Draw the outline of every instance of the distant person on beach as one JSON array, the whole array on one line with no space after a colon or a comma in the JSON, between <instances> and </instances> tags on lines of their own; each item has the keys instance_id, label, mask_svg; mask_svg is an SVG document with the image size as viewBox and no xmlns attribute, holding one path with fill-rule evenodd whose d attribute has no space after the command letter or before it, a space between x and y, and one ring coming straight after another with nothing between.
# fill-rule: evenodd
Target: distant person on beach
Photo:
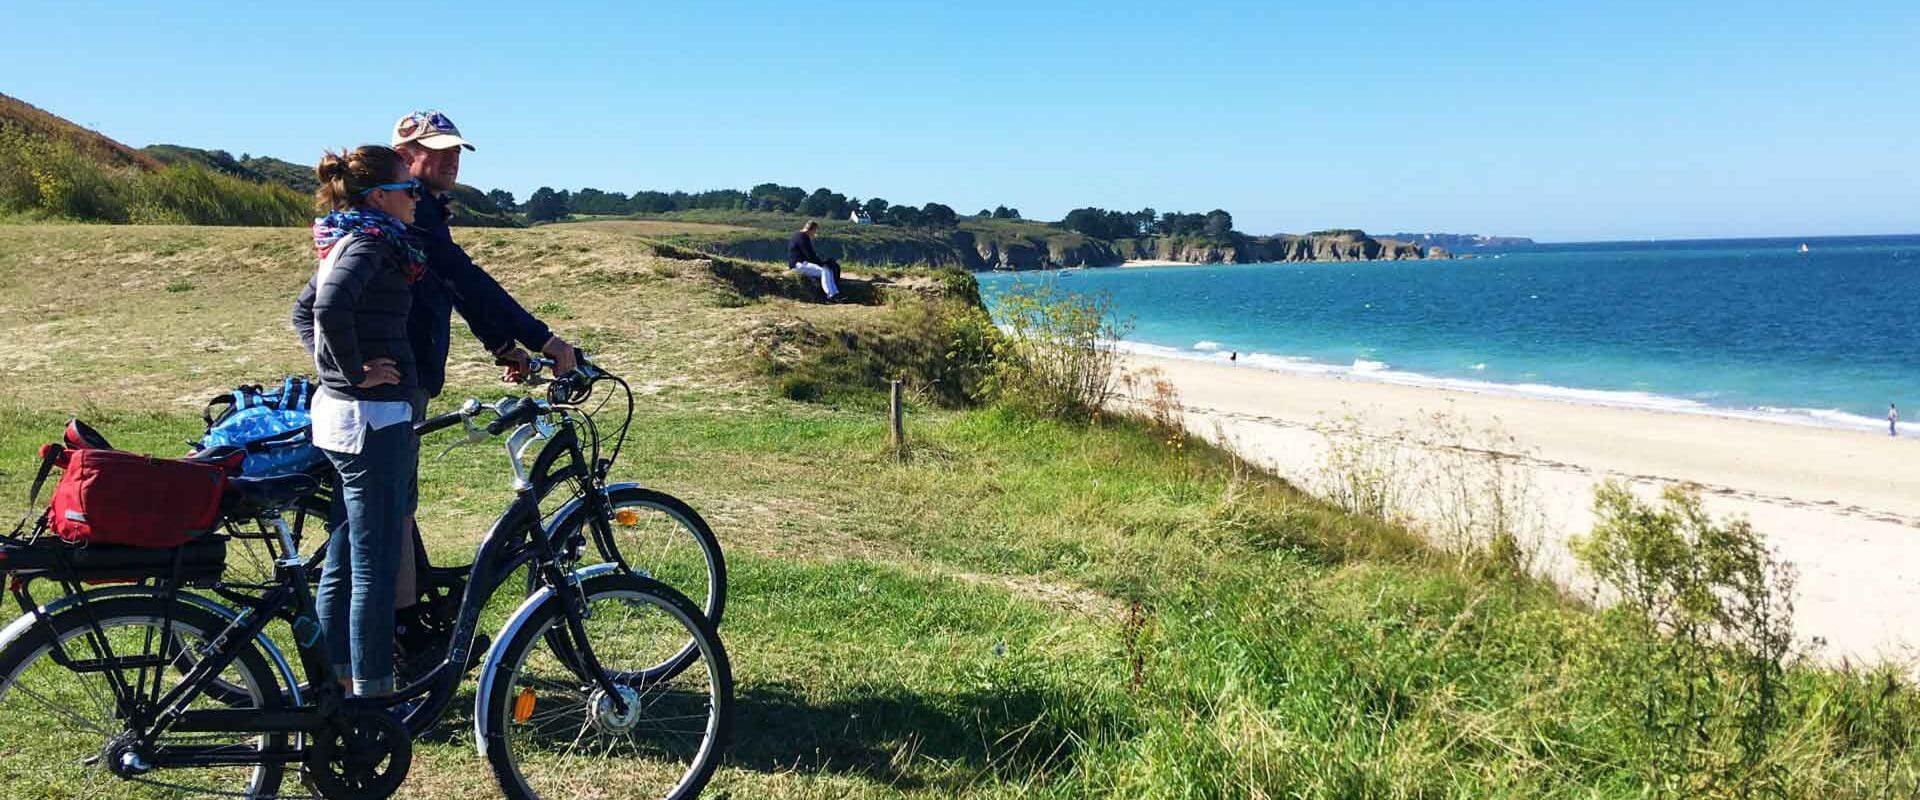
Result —
<instances>
[{"instance_id":1,"label":"distant person on beach","mask_svg":"<svg viewBox=\"0 0 1920 800\"><path fill-rule=\"evenodd\" d=\"M800 231L792 235L788 243L790 268L810 277L818 276L823 291L829 301L837 301L841 299L839 284L841 269L837 260L820 258L813 247L813 239L818 227L818 222L809 220Z\"/></svg>"},{"instance_id":2,"label":"distant person on beach","mask_svg":"<svg viewBox=\"0 0 1920 800\"><path fill-rule=\"evenodd\" d=\"M1237 363L1237 351L1231 351L1230 356L1230 362Z\"/></svg>"},{"instance_id":3,"label":"distant person on beach","mask_svg":"<svg viewBox=\"0 0 1920 800\"><path fill-rule=\"evenodd\" d=\"M1889 424L1889 434L1893 437L1897 437L1897 429L1898 415L1897 408L1895 404L1890 403L1889 410L1887 417Z\"/></svg>"}]
</instances>

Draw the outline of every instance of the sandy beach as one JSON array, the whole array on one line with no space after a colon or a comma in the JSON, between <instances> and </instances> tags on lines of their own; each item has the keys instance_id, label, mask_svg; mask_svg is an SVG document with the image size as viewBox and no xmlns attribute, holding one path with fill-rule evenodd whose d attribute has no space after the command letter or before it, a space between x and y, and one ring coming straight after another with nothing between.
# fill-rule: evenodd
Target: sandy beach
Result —
<instances>
[{"instance_id":1,"label":"sandy beach","mask_svg":"<svg viewBox=\"0 0 1920 800\"><path fill-rule=\"evenodd\" d=\"M1187 262L1164 260L1128 260L1121 263L1120 268L1137 268L1183 266L1201 266L1191 262Z\"/></svg>"},{"instance_id":2,"label":"sandy beach","mask_svg":"<svg viewBox=\"0 0 1920 800\"><path fill-rule=\"evenodd\" d=\"M1222 436L1244 456L1304 486L1314 487L1328 444L1326 426L1350 419L1344 435L1394 443L1413 465L1438 463L1437 443L1426 436L1436 412L1472 429L1496 428L1511 439L1497 446L1523 464L1537 510L1538 570L1580 592L1591 587L1565 546L1570 538L1591 529L1593 488L1607 478L1621 479L1651 498L1666 484L1683 481L1701 484L1707 508L1717 516L1743 514L1797 572L1796 632L1826 662L1890 659L1913 667L1920 662L1920 438L1895 439L1879 434L1703 415L1593 406L1559 401L1276 372L1250 366L1128 355L1129 370L1158 369L1178 388L1190 430L1209 439ZM1432 513L1416 506L1412 516Z\"/></svg>"}]
</instances>

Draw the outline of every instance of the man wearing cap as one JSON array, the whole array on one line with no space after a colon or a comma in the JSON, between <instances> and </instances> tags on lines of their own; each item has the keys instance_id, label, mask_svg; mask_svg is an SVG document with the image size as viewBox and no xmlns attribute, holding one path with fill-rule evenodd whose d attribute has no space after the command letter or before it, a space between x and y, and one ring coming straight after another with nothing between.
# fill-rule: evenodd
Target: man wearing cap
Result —
<instances>
[{"instance_id":1,"label":"man wearing cap","mask_svg":"<svg viewBox=\"0 0 1920 800\"><path fill-rule=\"evenodd\" d=\"M574 348L526 310L452 240L448 194L456 184L462 150L474 150L446 115L435 110L410 113L397 121L391 139L392 146L407 160L411 173L426 191L417 204L412 230L425 244L428 271L435 279L414 286L414 300L408 321L419 370L419 385L429 399L442 390L450 341L451 313L457 308L477 338L508 368L509 377L515 377L527 367L528 355L515 341L554 359L557 373L570 372L575 366Z\"/></svg>"},{"instance_id":2,"label":"man wearing cap","mask_svg":"<svg viewBox=\"0 0 1920 800\"><path fill-rule=\"evenodd\" d=\"M456 184L462 150L474 150L447 116L435 110L411 113L396 122L390 143L408 163L411 174L425 190L416 203L414 219L408 229L422 241L427 258L425 277L413 285L407 332L414 351L418 385L413 405L415 421L424 420L427 401L443 390L450 344L452 311L458 311L476 337L506 368L506 379L517 379L528 369L529 355L520 345L542 352L554 361L557 374L573 371L576 359L573 347L520 305L451 238L449 193ZM410 516L414 547L403 549L396 603L396 636L409 671L437 662L448 643L428 631L417 603L416 561L424 562L424 545Z\"/></svg>"}]
</instances>

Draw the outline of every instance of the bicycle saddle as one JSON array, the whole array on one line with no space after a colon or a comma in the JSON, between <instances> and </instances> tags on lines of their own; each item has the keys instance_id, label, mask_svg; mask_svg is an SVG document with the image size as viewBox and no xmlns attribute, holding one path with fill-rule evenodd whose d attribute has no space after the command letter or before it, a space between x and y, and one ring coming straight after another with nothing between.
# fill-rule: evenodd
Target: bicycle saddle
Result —
<instances>
[{"instance_id":1,"label":"bicycle saddle","mask_svg":"<svg viewBox=\"0 0 1920 800\"><path fill-rule=\"evenodd\" d=\"M222 503L223 508L229 515L244 512L269 512L286 508L322 489L322 483L313 476L305 474L260 478L230 477Z\"/></svg>"}]
</instances>

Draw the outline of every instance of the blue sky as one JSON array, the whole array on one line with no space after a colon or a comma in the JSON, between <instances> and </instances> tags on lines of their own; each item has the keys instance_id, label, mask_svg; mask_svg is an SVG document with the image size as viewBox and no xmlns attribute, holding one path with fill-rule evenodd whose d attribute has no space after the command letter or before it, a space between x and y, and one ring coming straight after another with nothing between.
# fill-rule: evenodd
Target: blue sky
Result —
<instances>
[{"instance_id":1,"label":"blue sky","mask_svg":"<svg viewBox=\"0 0 1920 800\"><path fill-rule=\"evenodd\" d=\"M465 162L463 181L524 196L537 186L615 190L741 187L768 180L914 203L943 201L965 213L1002 203L1054 220L1076 206L1232 211L1241 230L1258 233L1337 227L1519 234L1550 240L1920 232L1920 3L1547 2L1377 3L1354 2L564 3L255 4L0 2L10 33L0 55L0 90L134 145L177 143L312 162L323 148L383 140L393 119L413 107L443 108L481 148Z\"/></svg>"}]
</instances>

